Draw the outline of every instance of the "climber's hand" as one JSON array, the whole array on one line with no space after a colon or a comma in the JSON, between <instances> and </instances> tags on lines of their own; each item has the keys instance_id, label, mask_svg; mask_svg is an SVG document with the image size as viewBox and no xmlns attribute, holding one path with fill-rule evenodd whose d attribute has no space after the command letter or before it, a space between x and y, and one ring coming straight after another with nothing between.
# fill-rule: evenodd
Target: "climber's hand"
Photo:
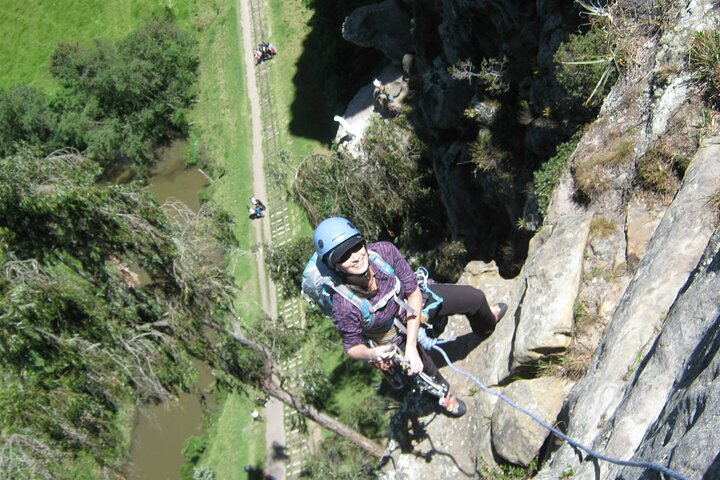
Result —
<instances>
[{"instance_id":1,"label":"climber's hand","mask_svg":"<svg viewBox=\"0 0 720 480\"><path fill-rule=\"evenodd\" d=\"M385 361L391 358L395 351L395 345L391 343L391 344L382 345L369 350L371 363L380 363Z\"/></svg>"},{"instance_id":2,"label":"climber's hand","mask_svg":"<svg viewBox=\"0 0 720 480\"><path fill-rule=\"evenodd\" d=\"M423 364L416 347L410 347L406 347L404 362L406 366L408 375L416 375L422 372L423 368Z\"/></svg>"}]
</instances>

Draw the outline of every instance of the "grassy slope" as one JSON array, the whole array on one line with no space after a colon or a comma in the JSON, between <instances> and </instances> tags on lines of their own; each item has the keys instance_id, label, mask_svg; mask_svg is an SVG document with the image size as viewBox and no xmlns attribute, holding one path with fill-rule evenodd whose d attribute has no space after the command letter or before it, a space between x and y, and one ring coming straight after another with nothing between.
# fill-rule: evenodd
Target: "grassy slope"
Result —
<instances>
[{"instance_id":1,"label":"grassy slope","mask_svg":"<svg viewBox=\"0 0 720 480\"><path fill-rule=\"evenodd\" d=\"M271 95L273 99L280 136L280 148L290 152L292 160L288 166L289 180L293 178L297 166L305 155L315 152L327 152L326 146L315 140L290 135L287 127L292 121L291 105L296 99L296 88L293 82L297 72L297 63L303 52L303 45L310 32L308 23L314 12L304 6L306 2L302 0L270 0L266 18L270 22L269 29L271 33L269 40L277 46L278 54L271 64ZM312 228L306 221L304 215L296 205L290 205L294 214L293 218L302 220L299 225L294 225L294 231L305 236L312 236Z\"/></svg>"},{"instance_id":2,"label":"grassy slope","mask_svg":"<svg viewBox=\"0 0 720 480\"><path fill-rule=\"evenodd\" d=\"M199 97L192 119L194 128L200 135L205 157L211 163L216 174L223 171L223 175L214 182L210 192L213 201L229 212L235 220L234 231L241 247L232 256L231 265L237 283L241 289L236 302L237 311L242 312L244 322L261 317L261 309L256 299L258 295L257 273L251 249L256 239L245 214L247 199L252 195L251 142L250 108L245 87L245 72L237 25L236 0L215 0L198 4L196 25L200 30L200 48ZM209 446L201 464L215 470L217 478L243 478L243 466L247 464L262 465L264 461L264 428L262 424L251 423L249 414L255 407L246 396L231 394L223 403L216 421L209 431Z\"/></svg>"},{"instance_id":3,"label":"grassy slope","mask_svg":"<svg viewBox=\"0 0 720 480\"><path fill-rule=\"evenodd\" d=\"M71 42L88 43L97 38L114 41L127 35L153 14L163 14L162 2L155 0L126 0L122 1L90 0L0 0L0 30L4 36L0 46L0 64L3 68L0 78L0 87L9 88L19 84L29 84L44 90L51 90L56 85L48 72L49 59L56 45L61 42ZM186 26L190 20L194 0L172 1L174 12L180 23Z\"/></svg>"}]
</instances>

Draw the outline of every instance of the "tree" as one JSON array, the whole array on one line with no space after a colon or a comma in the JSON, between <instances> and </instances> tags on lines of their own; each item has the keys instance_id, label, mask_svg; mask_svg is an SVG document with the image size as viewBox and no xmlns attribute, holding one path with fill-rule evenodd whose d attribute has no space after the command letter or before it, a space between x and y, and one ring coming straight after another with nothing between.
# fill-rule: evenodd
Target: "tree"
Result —
<instances>
[{"instance_id":1,"label":"tree","mask_svg":"<svg viewBox=\"0 0 720 480\"><path fill-rule=\"evenodd\" d=\"M116 44L96 40L92 47L70 44L59 44L51 59L51 72L66 89L55 102L62 127L60 137L77 141L72 134L72 122L63 122L62 117L71 116L86 124L88 134L82 136L82 142L70 144L82 148L87 147L87 154L94 159L107 159L118 154L132 159L139 164L148 164L153 157L151 152L155 142L187 133L187 111L195 95L194 86L198 60L196 42L191 35L178 27L170 19L153 19L138 30Z\"/></svg>"},{"instance_id":2,"label":"tree","mask_svg":"<svg viewBox=\"0 0 720 480\"><path fill-rule=\"evenodd\" d=\"M54 127L54 123L44 94L31 87L19 86L7 91L0 89L0 157L5 157L14 154L23 146L43 146L50 140Z\"/></svg>"},{"instance_id":3,"label":"tree","mask_svg":"<svg viewBox=\"0 0 720 480\"><path fill-rule=\"evenodd\" d=\"M192 383L194 376L190 355L203 356L210 344L201 333L202 317L214 315L218 307L228 302L233 291L221 265L213 261L211 210L195 216L178 206L172 208L173 215L167 216L138 185L104 187L95 183L100 167L70 151L43 159L21 156L0 160L0 354L4 360L0 370L0 420L4 455L0 455L0 470L15 478L36 476L61 477L61 465L79 454L89 454L105 469L118 469L124 452L118 451L119 434L114 417L128 397L140 401L168 399ZM143 272L148 279L140 284L132 272Z\"/></svg>"},{"instance_id":4,"label":"tree","mask_svg":"<svg viewBox=\"0 0 720 480\"><path fill-rule=\"evenodd\" d=\"M265 249L265 261L268 266L269 274L272 279L279 287L281 294L287 298L297 295L299 290L303 271L306 264L313 252L312 243L312 239L306 237L302 237L279 246L267 245Z\"/></svg>"},{"instance_id":5,"label":"tree","mask_svg":"<svg viewBox=\"0 0 720 480\"><path fill-rule=\"evenodd\" d=\"M332 156L315 155L305 159L298 169L293 186L295 196L304 207L312 223L316 224L328 216L337 215L345 216L354 221L368 238L381 239L400 237L400 243L406 246L424 244L434 235L444 231L445 222L436 215L439 205L437 197L433 192L432 174L426 163L426 147L416 135L404 117L388 121L375 117L365 131L361 146L363 153L358 159L339 154Z\"/></svg>"},{"instance_id":6,"label":"tree","mask_svg":"<svg viewBox=\"0 0 720 480\"><path fill-rule=\"evenodd\" d=\"M98 165L69 150L43 159L22 155L0 160L0 354L4 360L0 372L0 470L13 478L63 478L64 465L80 455L90 455L106 473L120 468L123 457L115 417L121 404L132 398L138 401L161 401L172 397L195 380L191 357L199 357L224 370L235 386L253 385L354 442L378 457L383 449L346 426L312 408L286 391L277 378L279 369L268 348L258 342L250 326L241 327L232 309L233 284L219 260L229 236L225 217L207 206L197 215L178 203L160 208L139 185L103 186L96 183ZM216 338L208 337L207 325L220 335Z\"/></svg>"}]
</instances>

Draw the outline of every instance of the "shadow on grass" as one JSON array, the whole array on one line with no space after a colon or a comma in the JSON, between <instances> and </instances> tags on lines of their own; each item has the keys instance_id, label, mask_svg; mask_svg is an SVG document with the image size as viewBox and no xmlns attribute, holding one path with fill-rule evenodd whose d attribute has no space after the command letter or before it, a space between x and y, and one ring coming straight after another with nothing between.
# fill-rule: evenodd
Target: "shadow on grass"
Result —
<instances>
[{"instance_id":1,"label":"shadow on grass","mask_svg":"<svg viewBox=\"0 0 720 480\"><path fill-rule=\"evenodd\" d=\"M328 143L334 138L338 127L333 118L336 114L342 115L348 103L362 85L369 83L387 61L381 52L373 49L354 45L342 39L342 22L355 9L364 5L374 4L377 0L316 0L313 3L314 13L309 23L311 31L303 43L303 52L297 63L297 72L293 80L297 92L291 108L291 119L289 128L292 135L308 138Z\"/></svg>"},{"instance_id":2,"label":"shadow on grass","mask_svg":"<svg viewBox=\"0 0 720 480\"><path fill-rule=\"evenodd\" d=\"M370 385L376 377L375 369L369 363L361 362L346 356L342 360L340 364L333 370L330 379L330 383L340 389L347 386Z\"/></svg>"}]
</instances>

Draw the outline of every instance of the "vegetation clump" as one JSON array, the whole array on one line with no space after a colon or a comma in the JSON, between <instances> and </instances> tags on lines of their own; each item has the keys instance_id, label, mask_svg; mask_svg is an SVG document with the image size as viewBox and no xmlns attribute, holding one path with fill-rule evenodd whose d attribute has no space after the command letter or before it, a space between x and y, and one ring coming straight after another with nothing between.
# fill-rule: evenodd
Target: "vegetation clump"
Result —
<instances>
[{"instance_id":1,"label":"vegetation clump","mask_svg":"<svg viewBox=\"0 0 720 480\"><path fill-rule=\"evenodd\" d=\"M590 234L595 238L606 238L616 231L617 227L615 223L608 219L600 216L595 215L591 221Z\"/></svg>"},{"instance_id":2,"label":"vegetation clump","mask_svg":"<svg viewBox=\"0 0 720 480\"><path fill-rule=\"evenodd\" d=\"M425 240L428 231L437 231L442 228L433 212L438 205L438 200L433 194L431 173L426 164L426 148L403 117L388 121L374 117L364 134L361 147L364 153L359 160L338 153L328 156L316 155L306 158L299 167L293 186L295 195L307 212L312 223L316 224L328 216L343 215L353 220L369 239L383 239L400 237L400 241L406 246L411 244L411 239Z\"/></svg>"},{"instance_id":3,"label":"vegetation clump","mask_svg":"<svg viewBox=\"0 0 720 480\"><path fill-rule=\"evenodd\" d=\"M102 470L116 470L124 458L122 434L115 419L126 400L157 401L168 399L194 382L195 375L189 352L199 355L208 347L201 330L202 320L212 318L233 297L232 284L217 261L216 241L224 235L215 225L209 206L198 216L176 204L170 217L138 185L102 186L95 182L101 170L97 164L70 152L45 158L20 155L0 160L0 352L4 360L0 370L0 432L6 455L0 456L0 470L15 478L55 477L47 472L64 472L80 456L91 457Z\"/></svg>"},{"instance_id":4,"label":"vegetation clump","mask_svg":"<svg viewBox=\"0 0 720 480\"><path fill-rule=\"evenodd\" d=\"M72 147L82 152L86 157L106 164L129 159L142 169L153 161L153 149L157 143L178 135L187 135L187 112L195 95L194 86L198 61L196 43L192 36L179 28L170 19L154 19L116 44L98 41L93 45L59 44L51 59L51 73L63 87L49 96L23 85L7 91L0 90L0 156L10 156L29 146L38 149L43 156L61 148Z\"/></svg>"},{"instance_id":5,"label":"vegetation clump","mask_svg":"<svg viewBox=\"0 0 720 480\"><path fill-rule=\"evenodd\" d=\"M343 480L371 480L377 478L373 471L374 466L362 452L340 437L332 435L324 438L314 454L306 462L306 466L300 478L328 478Z\"/></svg>"},{"instance_id":6,"label":"vegetation clump","mask_svg":"<svg viewBox=\"0 0 720 480\"><path fill-rule=\"evenodd\" d=\"M559 145L555 155L542 164L540 168L533 174L533 191L538 203L538 208L541 214L545 216L551 200L553 192L559 183L560 178L569 158L575 150L580 136L576 134L572 139Z\"/></svg>"},{"instance_id":7,"label":"vegetation clump","mask_svg":"<svg viewBox=\"0 0 720 480\"><path fill-rule=\"evenodd\" d=\"M297 295L299 291L299 287L305 265L313 252L312 239L307 237L296 238L279 246L269 245L265 246L265 260L269 274L272 279L279 287L279 291L284 298L291 298Z\"/></svg>"},{"instance_id":8,"label":"vegetation clump","mask_svg":"<svg viewBox=\"0 0 720 480\"><path fill-rule=\"evenodd\" d=\"M605 33L600 28L592 28L583 34L573 34L559 46L554 58L558 65L556 77L560 85L565 89L573 103L567 105L574 114L582 113L585 108L594 116L594 112L599 108L607 93L619 76L619 69L616 63ZM571 105L578 105L583 108L579 108Z\"/></svg>"},{"instance_id":9,"label":"vegetation clump","mask_svg":"<svg viewBox=\"0 0 720 480\"><path fill-rule=\"evenodd\" d=\"M674 192L678 188L677 168L683 164L682 158L677 156L673 156L662 149L655 147L651 147L639 159L637 165L637 177L641 186L647 190L663 195Z\"/></svg>"},{"instance_id":10,"label":"vegetation clump","mask_svg":"<svg viewBox=\"0 0 720 480\"><path fill-rule=\"evenodd\" d=\"M609 145L601 151L593 154L587 158L579 159L574 164L573 176L578 192L588 198L595 198L610 188L614 179L614 169L633 157L635 144L633 140L626 134L615 138L611 136Z\"/></svg>"},{"instance_id":11,"label":"vegetation clump","mask_svg":"<svg viewBox=\"0 0 720 480\"><path fill-rule=\"evenodd\" d=\"M690 48L689 57L689 64L693 73L693 78L695 82L701 89L704 93L710 106L717 110L720 106L720 30L716 29L697 32L694 37Z\"/></svg>"}]
</instances>

